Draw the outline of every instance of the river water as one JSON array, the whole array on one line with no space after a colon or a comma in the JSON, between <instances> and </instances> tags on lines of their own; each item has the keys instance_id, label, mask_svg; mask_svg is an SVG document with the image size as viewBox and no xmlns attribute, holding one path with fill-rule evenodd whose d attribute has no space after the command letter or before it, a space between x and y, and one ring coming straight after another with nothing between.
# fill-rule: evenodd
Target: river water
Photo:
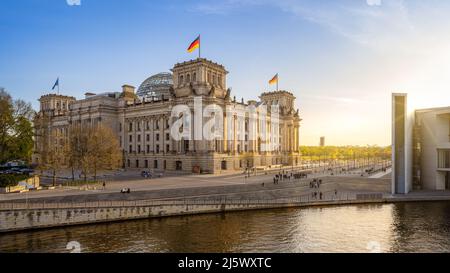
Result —
<instances>
[{"instance_id":1,"label":"river water","mask_svg":"<svg viewBox=\"0 0 450 273\"><path fill-rule=\"evenodd\" d=\"M285 253L294 252L450 252L450 202L427 202L421 203L387 204L283 209L189 216L143 220L51 229L0 235L0 252L70 252L67 248L68 243L77 246L81 252L281 252Z\"/></svg>"}]
</instances>

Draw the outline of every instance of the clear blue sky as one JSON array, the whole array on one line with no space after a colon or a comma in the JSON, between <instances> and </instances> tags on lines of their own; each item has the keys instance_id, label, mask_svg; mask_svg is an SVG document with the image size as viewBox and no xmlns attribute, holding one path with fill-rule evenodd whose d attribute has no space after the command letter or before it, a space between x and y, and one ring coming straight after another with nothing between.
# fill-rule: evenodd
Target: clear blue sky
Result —
<instances>
[{"instance_id":1,"label":"clear blue sky","mask_svg":"<svg viewBox=\"0 0 450 273\"><path fill-rule=\"evenodd\" d=\"M150 75L169 70L175 63L195 58L197 54L188 54L185 49L198 34L202 34L202 56L225 65L229 71L228 84L238 98L251 99L270 89L267 82L276 73L280 73L280 88L294 92L303 120L302 145L317 145L321 135L326 136L328 144L388 145L390 141L390 93L399 91L408 92L424 107L450 105L448 93L450 64L448 29L450 25L450 1L390 0L344 0L340 1L290 0L159 1L153 0L81 0L81 5L68 5L66 0L0 0L0 86L4 87L15 97L30 101L37 108L37 99L43 94L49 92L56 78L60 77L61 93L82 98L85 92L120 91L120 87L125 83L137 86Z\"/></svg>"}]
</instances>

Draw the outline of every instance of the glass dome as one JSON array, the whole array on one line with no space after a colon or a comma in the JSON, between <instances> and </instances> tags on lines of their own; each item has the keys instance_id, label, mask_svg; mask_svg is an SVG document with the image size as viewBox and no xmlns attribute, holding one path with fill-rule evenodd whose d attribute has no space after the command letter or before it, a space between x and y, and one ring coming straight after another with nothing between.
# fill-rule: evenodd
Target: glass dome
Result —
<instances>
[{"instance_id":1,"label":"glass dome","mask_svg":"<svg viewBox=\"0 0 450 273\"><path fill-rule=\"evenodd\" d=\"M160 98L164 95L169 96L170 92L169 90L173 85L173 78L171 73L163 72L164 73L159 73L148 78L141 84L137 91L137 96L147 98L151 97L156 98Z\"/></svg>"}]
</instances>

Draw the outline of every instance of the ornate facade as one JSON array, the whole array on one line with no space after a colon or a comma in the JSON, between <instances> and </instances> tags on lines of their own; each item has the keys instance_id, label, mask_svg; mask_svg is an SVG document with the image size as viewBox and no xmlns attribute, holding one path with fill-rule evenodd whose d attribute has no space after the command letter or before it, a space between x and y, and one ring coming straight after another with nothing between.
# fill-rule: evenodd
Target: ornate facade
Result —
<instances>
[{"instance_id":1,"label":"ornate facade","mask_svg":"<svg viewBox=\"0 0 450 273\"><path fill-rule=\"evenodd\" d=\"M36 137L34 161L39 164L40 154L46 143L58 143L58 139L68 138L70 124L80 124L84 126L93 126L100 123L110 127L117 136L123 151L123 168L138 169L151 169L173 171L219 173L228 170L243 170L247 168L287 165L296 165L300 163L299 138L300 116L294 106L295 98L291 93L284 91L271 92L262 94L259 101L239 101L231 97L231 89L227 88L226 78L228 73L223 66L202 58L176 64L172 70L173 75L164 72L146 79L135 94L135 87L124 85L121 92L98 94L87 93L85 99L77 100L72 97L51 94L40 97L41 107L35 121ZM203 108L214 103L222 108L253 105L276 105L280 108L279 125L279 148L274 151L262 151L261 146L262 142L270 142L270 136L265 140L259 137L255 140L248 139L248 116L240 121L236 116L228 117L224 111L223 137L214 140L172 139L170 128L175 120L172 116L172 108L178 105L187 105L194 113L194 99L202 97ZM198 120L194 118L191 122L207 123L205 118ZM237 134L246 134L238 139ZM261 128L257 126L257 135Z\"/></svg>"}]
</instances>

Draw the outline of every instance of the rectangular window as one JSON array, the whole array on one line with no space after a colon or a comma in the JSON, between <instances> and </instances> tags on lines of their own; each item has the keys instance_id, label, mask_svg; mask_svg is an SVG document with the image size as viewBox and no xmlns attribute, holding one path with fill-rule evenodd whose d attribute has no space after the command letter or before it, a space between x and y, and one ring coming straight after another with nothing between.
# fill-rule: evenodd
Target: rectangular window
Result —
<instances>
[{"instance_id":1,"label":"rectangular window","mask_svg":"<svg viewBox=\"0 0 450 273\"><path fill-rule=\"evenodd\" d=\"M154 160L154 168L157 169L158 167L158 161L156 160Z\"/></svg>"},{"instance_id":2,"label":"rectangular window","mask_svg":"<svg viewBox=\"0 0 450 273\"><path fill-rule=\"evenodd\" d=\"M129 135L129 142L132 142L132 135Z\"/></svg>"},{"instance_id":3,"label":"rectangular window","mask_svg":"<svg viewBox=\"0 0 450 273\"><path fill-rule=\"evenodd\" d=\"M438 150L438 168L443 169L450 169L450 150Z\"/></svg>"},{"instance_id":4,"label":"rectangular window","mask_svg":"<svg viewBox=\"0 0 450 273\"><path fill-rule=\"evenodd\" d=\"M221 140L215 140L215 152L220 152L221 144Z\"/></svg>"},{"instance_id":5,"label":"rectangular window","mask_svg":"<svg viewBox=\"0 0 450 273\"><path fill-rule=\"evenodd\" d=\"M141 140L141 135L138 135L137 138L138 138L138 142L142 141Z\"/></svg>"},{"instance_id":6,"label":"rectangular window","mask_svg":"<svg viewBox=\"0 0 450 273\"><path fill-rule=\"evenodd\" d=\"M148 133L146 136L146 140L149 141L150 141L150 135Z\"/></svg>"},{"instance_id":7,"label":"rectangular window","mask_svg":"<svg viewBox=\"0 0 450 273\"><path fill-rule=\"evenodd\" d=\"M160 149L159 145L156 145L156 153L159 153L160 151Z\"/></svg>"},{"instance_id":8,"label":"rectangular window","mask_svg":"<svg viewBox=\"0 0 450 273\"><path fill-rule=\"evenodd\" d=\"M132 145L129 145L129 153L132 153Z\"/></svg>"},{"instance_id":9,"label":"rectangular window","mask_svg":"<svg viewBox=\"0 0 450 273\"><path fill-rule=\"evenodd\" d=\"M149 152L150 154L150 145L147 145L147 150L146 148L148 154Z\"/></svg>"},{"instance_id":10,"label":"rectangular window","mask_svg":"<svg viewBox=\"0 0 450 273\"><path fill-rule=\"evenodd\" d=\"M170 135L168 132L166 135L166 140L169 141L170 139Z\"/></svg>"},{"instance_id":11,"label":"rectangular window","mask_svg":"<svg viewBox=\"0 0 450 273\"><path fill-rule=\"evenodd\" d=\"M161 135L157 134L156 135L156 141L159 141L160 140L159 136Z\"/></svg>"},{"instance_id":12,"label":"rectangular window","mask_svg":"<svg viewBox=\"0 0 450 273\"><path fill-rule=\"evenodd\" d=\"M131 121L129 124L129 131L132 131L133 129L133 124Z\"/></svg>"}]
</instances>

